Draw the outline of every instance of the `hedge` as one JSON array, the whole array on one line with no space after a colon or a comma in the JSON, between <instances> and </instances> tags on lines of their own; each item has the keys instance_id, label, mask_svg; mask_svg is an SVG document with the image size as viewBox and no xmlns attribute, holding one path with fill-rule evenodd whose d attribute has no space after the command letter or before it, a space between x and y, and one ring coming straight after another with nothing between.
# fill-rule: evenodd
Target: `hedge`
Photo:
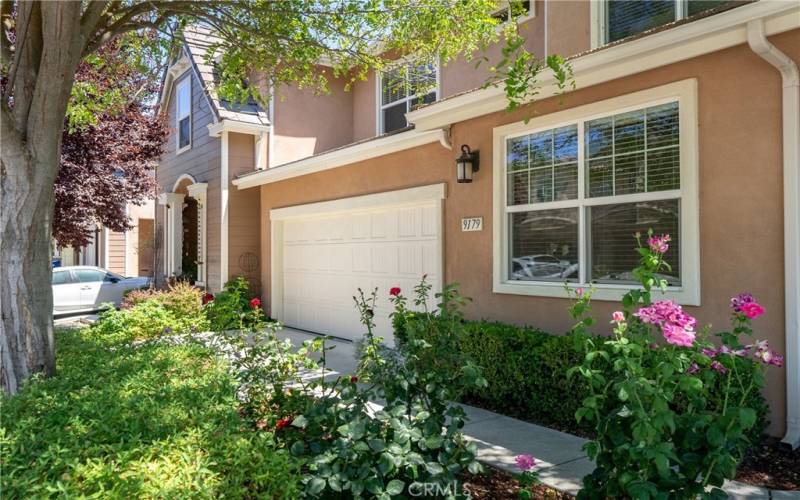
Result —
<instances>
[{"instance_id":1,"label":"hedge","mask_svg":"<svg viewBox=\"0 0 800 500\"><path fill-rule=\"evenodd\" d=\"M461 323L457 344L452 347L462 350L466 356L483 369L488 386L480 390L467 393L462 402L567 432L585 436L592 436L592 427L585 422L578 424L574 416L582 400L589 395L587 388L580 377L568 378L566 370L581 363L584 357L584 339L571 335L553 335L537 329L483 320L476 321L466 320ZM760 436L767 424L768 408L762 395L757 393L750 398L750 406L759 413L759 421L753 430L753 438ZM395 337L401 342L405 339L405 322L419 320L420 314L411 313L406 316L394 316ZM712 391L712 405L722 403L724 396L720 391ZM753 366L751 361L739 358L742 371ZM658 349L651 351L654 356L660 355Z\"/></svg>"}]
</instances>

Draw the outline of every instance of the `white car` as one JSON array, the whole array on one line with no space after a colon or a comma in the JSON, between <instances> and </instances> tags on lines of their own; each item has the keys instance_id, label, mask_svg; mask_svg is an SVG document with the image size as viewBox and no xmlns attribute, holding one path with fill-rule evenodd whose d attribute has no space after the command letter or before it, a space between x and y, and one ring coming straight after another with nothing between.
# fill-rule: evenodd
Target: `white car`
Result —
<instances>
[{"instance_id":1,"label":"white car","mask_svg":"<svg viewBox=\"0 0 800 500\"><path fill-rule=\"evenodd\" d=\"M540 254L536 255L524 256L512 258L512 280L562 279L571 277L576 274L578 267L577 263L572 263L568 260L564 260L547 254Z\"/></svg>"},{"instance_id":2,"label":"white car","mask_svg":"<svg viewBox=\"0 0 800 500\"><path fill-rule=\"evenodd\" d=\"M92 266L69 266L54 268L52 277L53 309L54 315L71 313L96 311L101 308L101 304L109 302L119 307L125 291L147 287L150 283L150 277L124 277L101 268Z\"/></svg>"}]
</instances>

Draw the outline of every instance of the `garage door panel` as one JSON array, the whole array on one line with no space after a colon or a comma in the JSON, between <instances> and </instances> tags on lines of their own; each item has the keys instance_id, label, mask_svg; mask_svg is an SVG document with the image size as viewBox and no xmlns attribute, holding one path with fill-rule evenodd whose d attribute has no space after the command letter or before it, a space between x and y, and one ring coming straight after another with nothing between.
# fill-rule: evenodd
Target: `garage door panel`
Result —
<instances>
[{"instance_id":1,"label":"garage door panel","mask_svg":"<svg viewBox=\"0 0 800 500\"><path fill-rule=\"evenodd\" d=\"M427 206L421 207L421 222L420 233L422 237L435 237L438 235L441 216L441 212L436 204Z\"/></svg>"},{"instance_id":2,"label":"garage door panel","mask_svg":"<svg viewBox=\"0 0 800 500\"><path fill-rule=\"evenodd\" d=\"M405 245L399 248L398 265L398 273L402 275L410 275L420 276L424 273L422 272L423 252L423 248L417 245Z\"/></svg>"},{"instance_id":3,"label":"garage door panel","mask_svg":"<svg viewBox=\"0 0 800 500\"><path fill-rule=\"evenodd\" d=\"M371 225L371 238L381 240L386 239L396 234L396 212L392 211L392 212L381 211L372 214Z\"/></svg>"},{"instance_id":4,"label":"garage door panel","mask_svg":"<svg viewBox=\"0 0 800 500\"><path fill-rule=\"evenodd\" d=\"M398 250L396 246L392 245L376 245L372 247L371 257L372 255L372 261L371 272L377 274L396 274L398 254Z\"/></svg>"},{"instance_id":5,"label":"garage door panel","mask_svg":"<svg viewBox=\"0 0 800 500\"><path fill-rule=\"evenodd\" d=\"M360 213L344 217L350 219L351 233L351 238L354 240L366 240L370 238L372 230L371 231L372 216L368 213Z\"/></svg>"},{"instance_id":6,"label":"garage door panel","mask_svg":"<svg viewBox=\"0 0 800 500\"><path fill-rule=\"evenodd\" d=\"M413 207L398 210L398 238L416 238L419 234L419 219L420 207Z\"/></svg>"},{"instance_id":7,"label":"garage door panel","mask_svg":"<svg viewBox=\"0 0 800 500\"><path fill-rule=\"evenodd\" d=\"M390 315L393 309L388 290L398 285L409 298L413 295L413 289L424 273L435 290L440 290L442 260L440 252L441 209L436 201L416 205L393 208L367 209L343 214L310 216L304 219L293 219L284 223L283 282L284 321L287 325L352 339L360 338L365 331L352 298L360 287L368 297L374 288L378 287L378 300L375 310L376 334L393 342ZM435 300L430 298L430 307L434 306Z\"/></svg>"}]
</instances>

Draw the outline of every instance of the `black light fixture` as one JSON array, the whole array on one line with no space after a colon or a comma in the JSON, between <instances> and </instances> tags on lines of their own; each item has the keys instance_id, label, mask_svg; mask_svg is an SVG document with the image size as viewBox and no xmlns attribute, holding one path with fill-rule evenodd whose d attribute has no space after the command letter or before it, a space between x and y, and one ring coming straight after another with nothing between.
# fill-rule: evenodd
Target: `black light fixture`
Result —
<instances>
[{"instance_id":1,"label":"black light fixture","mask_svg":"<svg viewBox=\"0 0 800 500\"><path fill-rule=\"evenodd\" d=\"M479 151L471 151L468 145L465 144L461 146L462 155L456 159L457 173L457 181L460 183L472 183L474 173L479 170Z\"/></svg>"}]
</instances>

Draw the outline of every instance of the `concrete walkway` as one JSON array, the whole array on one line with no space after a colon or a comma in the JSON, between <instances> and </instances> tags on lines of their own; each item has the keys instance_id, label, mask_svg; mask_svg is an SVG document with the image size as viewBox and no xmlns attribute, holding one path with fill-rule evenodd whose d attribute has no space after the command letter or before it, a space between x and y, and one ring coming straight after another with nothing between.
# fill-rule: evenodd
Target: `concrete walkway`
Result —
<instances>
[{"instance_id":1,"label":"concrete walkway","mask_svg":"<svg viewBox=\"0 0 800 500\"><path fill-rule=\"evenodd\" d=\"M478 460L489 465L516 473L515 459L516 455L528 453L536 457L542 482L557 489L574 494L580 489L582 478L593 470L593 464L586 456L582 448L586 440L582 438L471 406L461 405L465 410L469 419L463 430L466 438L478 444ZM357 364L355 346L352 342L333 340L330 345L336 347L327 353L327 366L333 376L353 374ZM724 488L732 499L800 499L800 492L778 492L737 482L727 482ZM278 333L279 337L291 339L294 345L300 346L304 340L318 338L313 334L287 328Z\"/></svg>"}]
</instances>

